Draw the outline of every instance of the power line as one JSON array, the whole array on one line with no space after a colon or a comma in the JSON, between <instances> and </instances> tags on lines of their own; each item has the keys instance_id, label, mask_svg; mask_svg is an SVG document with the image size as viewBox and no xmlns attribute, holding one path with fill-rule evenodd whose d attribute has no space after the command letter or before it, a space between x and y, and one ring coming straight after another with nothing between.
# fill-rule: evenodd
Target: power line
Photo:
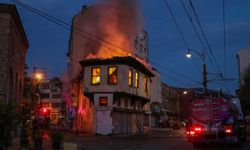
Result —
<instances>
[{"instance_id":1,"label":"power line","mask_svg":"<svg viewBox=\"0 0 250 150\"><path fill-rule=\"evenodd\" d=\"M213 59L214 59L216 66L221 76L222 76L222 74L221 70L218 65L217 61L215 57L208 41L206 35L200 22L197 14L193 5L192 1L190 0L189 1L190 5L194 14L199 27L201 31L202 35L209 50L210 54L211 54Z\"/></svg>"},{"instance_id":2,"label":"power line","mask_svg":"<svg viewBox=\"0 0 250 150\"><path fill-rule=\"evenodd\" d=\"M71 25L59 19L41 11L30 6L21 2L14 0L9 0L12 2L27 9L46 19L66 29L71 31ZM103 42L119 49L126 52L131 53L131 52L120 47L108 41L103 40L98 37L83 30L75 26L73 27L72 25L73 32L78 34L85 38L86 38L95 42L95 44L99 44L97 45L103 44ZM105 45L102 45L106 48L109 49L109 50L114 52L114 49L111 48ZM119 53L121 55L123 54L117 51L116 53Z\"/></svg>"},{"instance_id":3,"label":"power line","mask_svg":"<svg viewBox=\"0 0 250 150\"><path fill-rule=\"evenodd\" d=\"M175 20L175 16L174 16L169 4L167 1L168 0L164 0L165 4L167 7L174 21L176 27L181 36L182 39L187 49L188 48L189 50L189 45L188 44L184 37L183 32L181 30L179 25L178 24L176 18Z\"/></svg>"},{"instance_id":4,"label":"power line","mask_svg":"<svg viewBox=\"0 0 250 150\"><path fill-rule=\"evenodd\" d=\"M200 36L200 34L199 34L197 29L193 22L191 15L189 14L187 8L184 3L183 0L180 0L181 3L188 17L189 21L190 21L193 28L199 41L200 41L202 47L205 51L207 55L207 52L206 47L203 41ZM211 58L209 57L208 57L211 64L215 72L216 72L216 68Z\"/></svg>"},{"instance_id":5,"label":"power line","mask_svg":"<svg viewBox=\"0 0 250 150\"><path fill-rule=\"evenodd\" d=\"M28 10L50 21L51 22L56 24L68 30L71 30L71 25L59 19L41 11L34 8L33 7L18 1L14 0L9 0L12 2L18 5L23 7ZM94 39L97 37L93 35L88 33L77 27L73 26L72 27L72 32L76 33L77 34L93 41L98 44L100 44L100 41L113 46L119 48L119 47L110 42L106 41L103 41L103 39ZM175 72L177 71L170 70L166 70L168 71L176 74L180 76L181 77L194 81L195 80L185 75ZM104 47L108 49L106 50L112 51L116 53L121 54L121 53L107 46ZM151 63L161 67L162 68L166 69L166 68L154 62L150 61ZM86 34L90 35L88 36L84 35ZM122 49L124 51L128 51L123 49ZM82 32L84 33L79 33ZM89 37L90 36L92 37Z\"/></svg>"},{"instance_id":6,"label":"power line","mask_svg":"<svg viewBox=\"0 0 250 150\"><path fill-rule=\"evenodd\" d=\"M184 35L180 27L177 22L177 21L174 15L172 10L171 9L169 4L167 0L164 0L165 4L167 7L174 21L176 27L181 36L182 39L187 49L190 49L188 44L184 37ZM192 58L193 64L194 65L197 72L199 72L199 70L193 59Z\"/></svg>"},{"instance_id":7,"label":"power line","mask_svg":"<svg viewBox=\"0 0 250 150\"><path fill-rule=\"evenodd\" d=\"M224 47L224 60L225 74L226 79L227 77L227 63L226 48L226 31L225 16L226 11L225 8L225 0L223 0L223 34L224 32L223 37L224 45L223 43Z\"/></svg>"}]
</instances>

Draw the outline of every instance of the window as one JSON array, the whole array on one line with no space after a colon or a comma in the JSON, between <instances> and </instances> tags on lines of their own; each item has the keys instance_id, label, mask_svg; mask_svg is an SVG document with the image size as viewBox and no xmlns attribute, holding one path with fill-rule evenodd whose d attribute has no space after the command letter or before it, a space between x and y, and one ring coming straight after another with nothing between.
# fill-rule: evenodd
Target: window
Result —
<instances>
[{"instance_id":1,"label":"window","mask_svg":"<svg viewBox=\"0 0 250 150\"><path fill-rule=\"evenodd\" d=\"M117 106L120 107L121 105L120 98L117 102Z\"/></svg>"},{"instance_id":2,"label":"window","mask_svg":"<svg viewBox=\"0 0 250 150\"><path fill-rule=\"evenodd\" d=\"M147 92L148 92L148 81L147 76L144 76L144 91Z\"/></svg>"},{"instance_id":3,"label":"window","mask_svg":"<svg viewBox=\"0 0 250 150\"><path fill-rule=\"evenodd\" d=\"M128 99L125 99L125 106L127 109L128 105Z\"/></svg>"},{"instance_id":4,"label":"window","mask_svg":"<svg viewBox=\"0 0 250 150\"><path fill-rule=\"evenodd\" d=\"M99 100L99 106L107 106L108 104L108 98L106 97L100 97Z\"/></svg>"},{"instance_id":5,"label":"window","mask_svg":"<svg viewBox=\"0 0 250 150\"><path fill-rule=\"evenodd\" d=\"M50 98L50 94L48 93L40 93L40 98L42 99L46 99Z\"/></svg>"},{"instance_id":6,"label":"window","mask_svg":"<svg viewBox=\"0 0 250 150\"><path fill-rule=\"evenodd\" d=\"M52 99L60 99L61 98L61 94L52 94Z\"/></svg>"},{"instance_id":7,"label":"window","mask_svg":"<svg viewBox=\"0 0 250 150\"><path fill-rule=\"evenodd\" d=\"M128 85L131 86L132 86L133 80L133 70L131 69L129 69L128 78Z\"/></svg>"},{"instance_id":8,"label":"window","mask_svg":"<svg viewBox=\"0 0 250 150\"><path fill-rule=\"evenodd\" d=\"M144 47L141 43L140 45L140 51L143 52L144 48Z\"/></svg>"},{"instance_id":9,"label":"window","mask_svg":"<svg viewBox=\"0 0 250 150\"><path fill-rule=\"evenodd\" d=\"M49 83L41 83L40 86L41 91L42 90L46 90L50 88L50 87Z\"/></svg>"},{"instance_id":10,"label":"window","mask_svg":"<svg viewBox=\"0 0 250 150\"><path fill-rule=\"evenodd\" d=\"M137 89L139 86L139 72L136 72L135 75L135 85L134 85Z\"/></svg>"},{"instance_id":11,"label":"window","mask_svg":"<svg viewBox=\"0 0 250 150\"><path fill-rule=\"evenodd\" d=\"M96 68L92 68L91 79L91 84L94 85L99 85L100 83L100 79L101 71L100 67L94 67Z\"/></svg>"},{"instance_id":12,"label":"window","mask_svg":"<svg viewBox=\"0 0 250 150\"><path fill-rule=\"evenodd\" d=\"M42 105L40 106L45 107L49 107L49 103L45 102L44 102L40 104Z\"/></svg>"},{"instance_id":13,"label":"window","mask_svg":"<svg viewBox=\"0 0 250 150\"><path fill-rule=\"evenodd\" d=\"M108 84L117 84L118 81L117 76L117 70L118 70L116 66L111 66L113 67L108 67Z\"/></svg>"},{"instance_id":14,"label":"window","mask_svg":"<svg viewBox=\"0 0 250 150\"><path fill-rule=\"evenodd\" d=\"M51 103L52 108L61 108L61 103Z\"/></svg>"}]
</instances>

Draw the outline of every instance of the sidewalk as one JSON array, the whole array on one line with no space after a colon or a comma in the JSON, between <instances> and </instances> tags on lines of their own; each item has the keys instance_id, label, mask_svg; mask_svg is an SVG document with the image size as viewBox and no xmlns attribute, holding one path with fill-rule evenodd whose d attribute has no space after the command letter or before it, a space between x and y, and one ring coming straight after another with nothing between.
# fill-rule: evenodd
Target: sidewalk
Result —
<instances>
[{"instance_id":1,"label":"sidewalk","mask_svg":"<svg viewBox=\"0 0 250 150\"><path fill-rule=\"evenodd\" d=\"M22 149L20 147L20 138L15 138L12 140L12 144L9 148L9 150L18 150ZM42 147L44 150L48 150L52 149L52 147L51 140L49 139L43 139L43 143ZM32 144L30 143L26 149L28 150L33 148Z\"/></svg>"}]
</instances>

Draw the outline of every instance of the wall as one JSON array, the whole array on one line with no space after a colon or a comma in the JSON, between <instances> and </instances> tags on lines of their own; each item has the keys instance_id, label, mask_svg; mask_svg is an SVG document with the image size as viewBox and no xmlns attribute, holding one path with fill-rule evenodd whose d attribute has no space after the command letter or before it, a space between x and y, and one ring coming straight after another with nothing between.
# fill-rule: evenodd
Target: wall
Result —
<instances>
[{"instance_id":1,"label":"wall","mask_svg":"<svg viewBox=\"0 0 250 150\"><path fill-rule=\"evenodd\" d=\"M143 82L144 76L145 75L140 72L139 73L139 87L137 88L128 86L128 72L130 67L125 65L116 65L118 68L118 84L114 85L111 85L107 84L107 76L108 78L107 72L108 70L108 66L94 66L90 67L88 66L84 67L84 78L86 90L89 92L124 92L137 95L140 96L150 99L151 97L150 88L151 86L150 85L151 83L149 77L148 80L148 92L145 92L144 89L144 84ZM101 67L101 81L100 85L91 85L91 68L93 67ZM134 76L133 80L134 78L135 80L135 71L132 67Z\"/></svg>"},{"instance_id":2,"label":"wall","mask_svg":"<svg viewBox=\"0 0 250 150\"><path fill-rule=\"evenodd\" d=\"M238 51L239 61L239 69L240 73L239 71L240 77L240 84L243 84L243 80L244 74L247 68L250 67L250 45L249 43L248 47L241 49Z\"/></svg>"},{"instance_id":3,"label":"wall","mask_svg":"<svg viewBox=\"0 0 250 150\"><path fill-rule=\"evenodd\" d=\"M95 111L94 121L95 133L105 135L112 134L113 127L112 118L111 111L112 113L113 99L113 94L94 94L94 113ZM107 97L108 99L108 105L106 106L99 106L99 98L102 97Z\"/></svg>"},{"instance_id":4,"label":"wall","mask_svg":"<svg viewBox=\"0 0 250 150\"><path fill-rule=\"evenodd\" d=\"M0 98L6 99L8 101L12 100L18 102L18 101L22 101L23 95L24 78L25 58L26 51L27 47L25 45L23 41L27 39L22 38L21 34L17 28L20 28L18 24L13 20L12 15L5 13L7 14L0 13L0 29L1 33L0 38L0 73L1 77L0 82Z\"/></svg>"}]
</instances>

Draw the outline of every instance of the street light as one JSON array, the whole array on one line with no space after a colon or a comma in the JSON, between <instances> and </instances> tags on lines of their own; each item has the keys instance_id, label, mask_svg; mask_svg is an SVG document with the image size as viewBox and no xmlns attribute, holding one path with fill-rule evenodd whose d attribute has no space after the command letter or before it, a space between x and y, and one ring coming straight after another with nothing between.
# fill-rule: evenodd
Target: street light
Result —
<instances>
[{"instance_id":1,"label":"street light","mask_svg":"<svg viewBox=\"0 0 250 150\"><path fill-rule=\"evenodd\" d=\"M203 82L202 80L203 88L203 92L206 96L207 92L207 81L208 83L207 78L206 66L205 61L205 54L203 49L201 52L191 49L188 49L188 53L187 51L186 56L187 58L191 58L192 57L192 53L190 52L193 52L197 54L197 56L198 54L202 62L202 76Z\"/></svg>"},{"instance_id":2,"label":"street light","mask_svg":"<svg viewBox=\"0 0 250 150\"><path fill-rule=\"evenodd\" d=\"M183 94L186 95L189 93L187 91L183 91Z\"/></svg>"},{"instance_id":3,"label":"street light","mask_svg":"<svg viewBox=\"0 0 250 150\"><path fill-rule=\"evenodd\" d=\"M191 58L192 56L191 52L189 51L186 55L187 58Z\"/></svg>"},{"instance_id":4,"label":"street light","mask_svg":"<svg viewBox=\"0 0 250 150\"><path fill-rule=\"evenodd\" d=\"M43 77L42 73L36 73L35 76L36 79L40 81L40 79L41 81Z\"/></svg>"}]
</instances>

